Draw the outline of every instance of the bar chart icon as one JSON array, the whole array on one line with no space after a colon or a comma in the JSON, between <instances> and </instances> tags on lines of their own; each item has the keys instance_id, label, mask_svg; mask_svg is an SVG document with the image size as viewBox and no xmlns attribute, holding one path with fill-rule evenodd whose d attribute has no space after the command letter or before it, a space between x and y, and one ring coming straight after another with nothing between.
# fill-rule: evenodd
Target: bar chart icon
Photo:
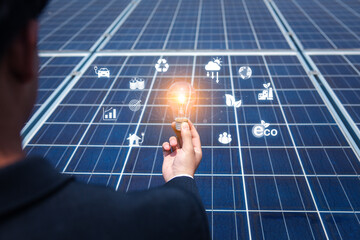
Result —
<instances>
[{"instance_id":1,"label":"bar chart icon","mask_svg":"<svg viewBox=\"0 0 360 240\"><path fill-rule=\"evenodd\" d=\"M117 113L116 109L115 109L111 107L112 108L110 108L106 110L105 109L104 107L103 110L103 120L107 121L112 120L116 120L117 118Z\"/></svg>"}]
</instances>

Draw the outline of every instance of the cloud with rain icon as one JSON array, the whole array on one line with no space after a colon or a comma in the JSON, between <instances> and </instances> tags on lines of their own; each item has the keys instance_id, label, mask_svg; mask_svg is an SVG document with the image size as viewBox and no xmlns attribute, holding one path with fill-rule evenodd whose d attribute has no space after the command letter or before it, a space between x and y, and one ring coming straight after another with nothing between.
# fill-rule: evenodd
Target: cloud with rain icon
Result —
<instances>
[{"instance_id":1,"label":"cloud with rain icon","mask_svg":"<svg viewBox=\"0 0 360 240\"><path fill-rule=\"evenodd\" d=\"M218 74L218 73L221 69L221 59L219 58L214 58L213 61L209 61L208 64L205 65L205 69L207 72L207 77L209 77L211 71L211 79L214 79L214 73L216 73L216 82L219 83Z\"/></svg>"}]
</instances>

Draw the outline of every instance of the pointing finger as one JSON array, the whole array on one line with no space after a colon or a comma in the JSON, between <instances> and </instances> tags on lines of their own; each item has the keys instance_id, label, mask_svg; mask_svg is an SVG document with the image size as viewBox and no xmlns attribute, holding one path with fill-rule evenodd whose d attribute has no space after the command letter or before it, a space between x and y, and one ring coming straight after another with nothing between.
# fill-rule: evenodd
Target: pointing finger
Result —
<instances>
[{"instance_id":1,"label":"pointing finger","mask_svg":"<svg viewBox=\"0 0 360 240\"><path fill-rule=\"evenodd\" d=\"M182 148L185 152L194 152L194 149L192 141L192 135L191 133L189 124L187 122L183 122L181 126L181 135L183 143Z\"/></svg>"},{"instance_id":2,"label":"pointing finger","mask_svg":"<svg viewBox=\"0 0 360 240\"><path fill-rule=\"evenodd\" d=\"M201 142L200 137L195 127L191 121L189 120L188 122L189 124L192 137L192 140L194 148L202 149L201 148Z\"/></svg>"},{"instance_id":3,"label":"pointing finger","mask_svg":"<svg viewBox=\"0 0 360 240\"><path fill-rule=\"evenodd\" d=\"M194 149L196 155L198 160L201 160L202 156L201 142L200 137L200 136L197 131L195 127L191 121L189 119L189 124L192 136L192 141Z\"/></svg>"}]
</instances>

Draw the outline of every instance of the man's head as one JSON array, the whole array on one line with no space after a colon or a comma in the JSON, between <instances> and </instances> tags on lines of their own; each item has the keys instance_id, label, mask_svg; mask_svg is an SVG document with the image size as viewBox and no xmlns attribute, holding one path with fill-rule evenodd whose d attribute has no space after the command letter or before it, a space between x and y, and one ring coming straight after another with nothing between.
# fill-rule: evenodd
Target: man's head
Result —
<instances>
[{"instance_id":1,"label":"man's head","mask_svg":"<svg viewBox=\"0 0 360 240\"><path fill-rule=\"evenodd\" d=\"M48 0L0 0L0 97L0 158L8 148L13 148L11 142L21 138L19 134L30 113L36 98L37 86L38 57L37 50L37 34L38 28L37 19Z\"/></svg>"}]
</instances>

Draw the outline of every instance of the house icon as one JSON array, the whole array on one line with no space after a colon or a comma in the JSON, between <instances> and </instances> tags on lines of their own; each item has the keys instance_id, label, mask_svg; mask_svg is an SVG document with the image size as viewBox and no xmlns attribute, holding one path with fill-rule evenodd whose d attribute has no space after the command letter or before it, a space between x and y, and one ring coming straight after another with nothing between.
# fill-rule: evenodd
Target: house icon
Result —
<instances>
[{"instance_id":1,"label":"house icon","mask_svg":"<svg viewBox=\"0 0 360 240\"><path fill-rule=\"evenodd\" d=\"M139 137L135 134L130 134L128 138L126 139L129 140L129 146L140 146L141 143L143 143L144 137L144 133L141 133L142 137L142 138Z\"/></svg>"}]
</instances>

